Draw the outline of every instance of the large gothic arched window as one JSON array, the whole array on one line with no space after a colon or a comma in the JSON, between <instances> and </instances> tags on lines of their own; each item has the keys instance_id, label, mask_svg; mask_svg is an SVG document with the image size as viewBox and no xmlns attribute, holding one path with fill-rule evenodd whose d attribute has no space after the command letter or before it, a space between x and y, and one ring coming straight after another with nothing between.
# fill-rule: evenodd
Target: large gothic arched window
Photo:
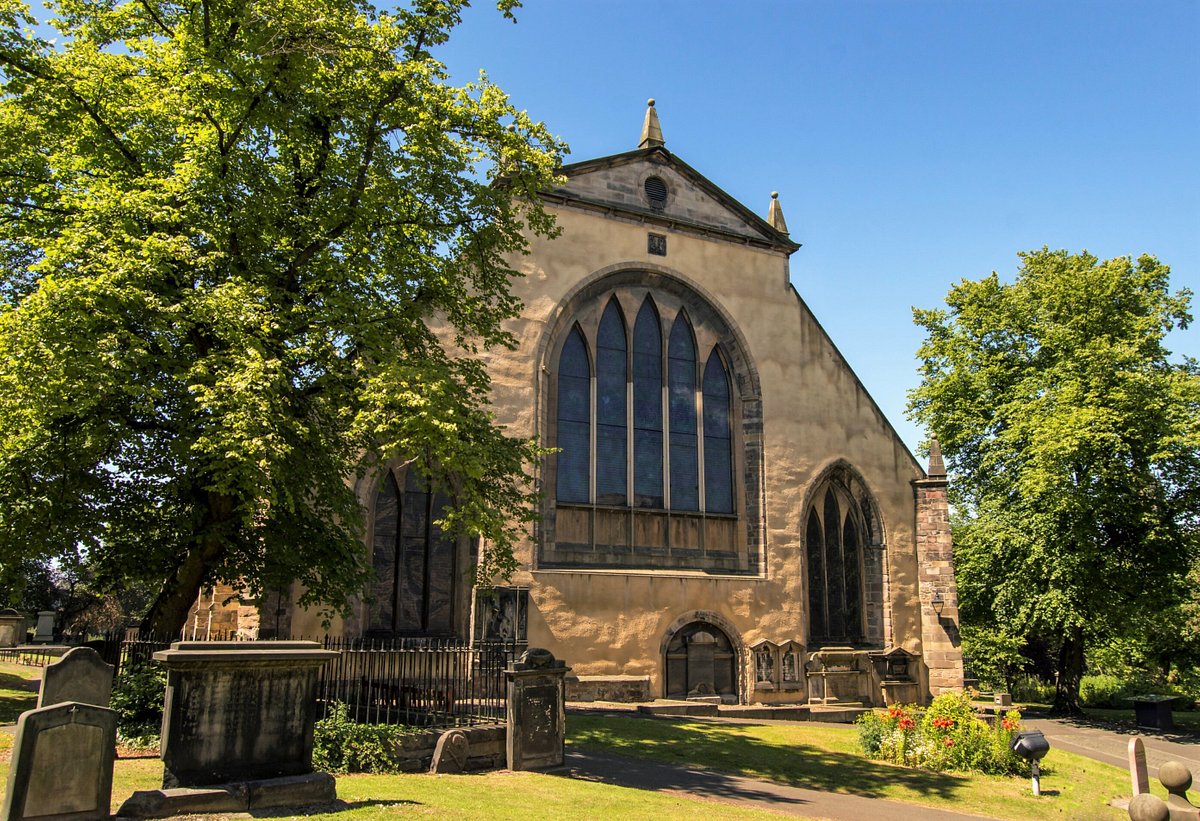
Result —
<instances>
[{"instance_id":1,"label":"large gothic arched window","mask_svg":"<svg viewBox=\"0 0 1200 821\"><path fill-rule=\"evenodd\" d=\"M832 477L822 483L812 495L805 517L805 548L806 552L810 645L831 644L853 644L867 640L867 620L864 611L864 563L869 534L868 513L847 483Z\"/></svg>"},{"instance_id":2,"label":"large gothic arched window","mask_svg":"<svg viewBox=\"0 0 1200 821\"><path fill-rule=\"evenodd\" d=\"M737 452L742 404L735 395L727 348L732 336L712 309L690 295L640 288L616 288L606 292L570 317L552 358L554 403L548 440L558 450L551 462L554 492L550 538L543 540L542 565L679 568L746 572L753 569L738 497L737 466L745 457Z\"/></svg>"},{"instance_id":3,"label":"large gothic arched window","mask_svg":"<svg viewBox=\"0 0 1200 821\"><path fill-rule=\"evenodd\" d=\"M376 495L373 519L372 562L374 577L370 590L367 618L367 632L376 635L450 635L454 629L455 589L457 585L456 541L445 536L436 524L448 502L446 495L431 491L425 479L414 469L405 470L403 490L394 473L388 472Z\"/></svg>"}]
</instances>

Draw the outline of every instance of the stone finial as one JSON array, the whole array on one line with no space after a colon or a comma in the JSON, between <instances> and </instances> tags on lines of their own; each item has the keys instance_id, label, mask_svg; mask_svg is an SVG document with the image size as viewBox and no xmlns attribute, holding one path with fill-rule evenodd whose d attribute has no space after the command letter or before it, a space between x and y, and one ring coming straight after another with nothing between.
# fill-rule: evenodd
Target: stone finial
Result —
<instances>
[{"instance_id":1,"label":"stone finial","mask_svg":"<svg viewBox=\"0 0 1200 821\"><path fill-rule=\"evenodd\" d=\"M661 146L665 144L657 113L655 109L655 101L652 97L647 102L648 107L643 126L639 148L645 148Z\"/></svg>"},{"instance_id":2,"label":"stone finial","mask_svg":"<svg viewBox=\"0 0 1200 821\"><path fill-rule=\"evenodd\" d=\"M768 214L767 221L771 226L782 233L787 234L788 230L778 198L778 192L774 190L771 194L771 201Z\"/></svg>"},{"instance_id":3,"label":"stone finial","mask_svg":"<svg viewBox=\"0 0 1200 821\"><path fill-rule=\"evenodd\" d=\"M940 448L939 442L936 436L932 436L930 442L929 463L927 474L930 478L939 478L947 476Z\"/></svg>"}]
</instances>

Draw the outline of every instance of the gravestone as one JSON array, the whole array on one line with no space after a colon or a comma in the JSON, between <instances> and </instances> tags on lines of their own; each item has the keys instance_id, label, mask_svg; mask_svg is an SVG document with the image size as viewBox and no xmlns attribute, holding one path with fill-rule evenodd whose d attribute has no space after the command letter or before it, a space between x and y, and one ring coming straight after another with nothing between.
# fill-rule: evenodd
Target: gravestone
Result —
<instances>
[{"instance_id":1,"label":"gravestone","mask_svg":"<svg viewBox=\"0 0 1200 821\"><path fill-rule=\"evenodd\" d=\"M217 642L183 642L175 642L168 650L156 652L153 658L166 666L168 672L161 749L164 788L202 786L311 773L318 669L339 653L322 649L318 643L305 641Z\"/></svg>"},{"instance_id":2,"label":"gravestone","mask_svg":"<svg viewBox=\"0 0 1200 821\"><path fill-rule=\"evenodd\" d=\"M26 617L14 609L8 608L0 611L0 647L13 647L26 643Z\"/></svg>"},{"instance_id":3,"label":"gravestone","mask_svg":"<svg viewBox=\"0 0 1200 821\"><path fill-rule=\"evenodd\" d=\"M565 733L565 678L570 669L545 649L530 648L504 672L507 682L507 762L510 770L530 770L563 766Z\"/></svg>"},{"instance_id":4,"label":"gravestone","mask_svg":"<svg viewBox=\"0 0 1200 821\"><path fill-rule=\"evenodd\" d=\"M108 708L110 703L113 679L113 667L105 663L96 650L85 647L76 647L67 652L56 662L45 668L39 694L38 707L45 707L64 702L76 702Z\"/></svg>"},{"instance_id":5,"label":"gravestone","mask_svg":"<svg viewBox=\"0 0 1200 821\"><path fill-rule=\"evenodd\" d=\"M33 639L33 643L38 644L45 644L52 643L54 639L54 630L56 611L52 610L38 611L35 634Z\"/></svg>"},{"instance_id":6,"label":"gravestone","mask_svg":"<svg viewBox=\"0 0 1200 821\"><path fill-rule=\"evenodd\" d=\"M451 730L442 734L438 739L434 752L431 764L430 772L434 774L458 774L464 772L468 763L470 745L466 734L460 730Z\"/></svg>"},{"instance_id":7,"label":"gravestone","mask_svg":"<svg viewBox=\"0 0 1200 821\"><path fill-rule=\"evenodd\" d=\"M1132 790L1132 794L1135 796L1149 792L1149 779L1144 745L1140 737L1133 737L1128 744L1128 753Z\"/></svg>"},{"instance_id":8,"label":"gravestone","mask_svg":"<svg viewBox=\"0 0 1200 821\"><path fill-rule=\"evenodd\" d=\"M68 819L84 821L109 818L117 722L115 711L94 705L66 702L25 712L18 721L3 811L3 821L23 821L27 819Z\"/></svg>"}]
</instances>

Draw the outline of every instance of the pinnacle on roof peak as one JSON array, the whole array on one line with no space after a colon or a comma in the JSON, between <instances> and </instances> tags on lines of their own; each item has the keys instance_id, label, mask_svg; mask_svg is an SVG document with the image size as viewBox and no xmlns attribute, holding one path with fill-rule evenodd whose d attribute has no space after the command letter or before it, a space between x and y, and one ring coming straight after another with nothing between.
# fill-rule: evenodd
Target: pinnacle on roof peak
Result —
<instances>
[{"instance_id":1,"label":"pinnacle on roof peak","mask_svg":"<svg viewBox=\"0 0 1200 821\"><path fill-rule=\"evenodd\" d=\"M779 193L776 191L771 192L771 201L768 214L767 221L772 227L784 234L789 234L786 222L783 215L782 208L778 200Z\"/></svg>"},{"instance_id":2,"label":"pinnacle on roof peak","mask_svg":"<svg viewBox=\"0 0 1200 821\"><path fill-rule=\"evenodd\" d=\"M941 478L946 476L946 470L944 464L939 442L936 435L931 437L929 451L929 466L927 472L927 476L931 478Z\"/></svg>"},{"instance_id":3,"label":"pinnacle on roof peak","mask_svg":"<svg viewBox=\"0 0 1200 821\"><path fill-rule=\"evenodd\" d=\"M641 139L638 148L646 148L666 145L665 144L657 113L655 109L655 101L652 97L647 103L648 107L646 113L642 130Z\"/></svg>"}]
</instances>

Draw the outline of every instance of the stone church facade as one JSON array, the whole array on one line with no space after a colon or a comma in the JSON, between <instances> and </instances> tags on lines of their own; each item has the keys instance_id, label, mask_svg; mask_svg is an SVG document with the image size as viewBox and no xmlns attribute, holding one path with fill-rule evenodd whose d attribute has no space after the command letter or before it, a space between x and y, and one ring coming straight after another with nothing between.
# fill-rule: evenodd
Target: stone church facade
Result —
<instances>
[{"instance_id":1,"label":"stone church facade","mask_svg":"<svg viewBox=\"0 0 1200 821\"><path fill-rule=\"evenodd\" d=\"M654 106L649 107L638 149L566 166L563 186L545 195L562 235L532 240L530 255L512 261L525 276L514 283L525 308L511 326L519 348L487 354L497 418L513 435L535 436L558 451L537 468L543 500L539 525L517 553L522 569L495 596L474 601L468 578L475 554L469 541L444 539L433 524L443 503L400 466L366 479L358 490L369 517L368 546L378 580L353 617L335 625L336 633L366 636L426 635L513 640L548 649L573 667L572 694L582 698L702 698L733 703L813 703L917 701L963 685L944 468L935 448L928 472L914 459L791 284L789 260L797 250L774 194L766 220L759 217L666 149ZM297 610L286 617L291 634L316 633L313 616Z\"/></svg>"}]
</instances>

